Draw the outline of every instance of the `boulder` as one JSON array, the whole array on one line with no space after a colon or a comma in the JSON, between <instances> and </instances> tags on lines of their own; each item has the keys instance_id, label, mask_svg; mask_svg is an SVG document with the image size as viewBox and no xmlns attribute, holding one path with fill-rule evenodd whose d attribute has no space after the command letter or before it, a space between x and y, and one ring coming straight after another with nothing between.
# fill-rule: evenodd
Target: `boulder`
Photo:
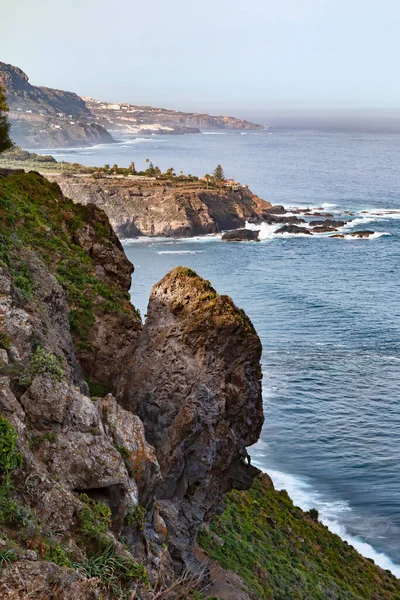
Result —
<instances>
[{"instance_id":1,"label":"boulder","mask_svg":"<svg viewBox=\"0 0 400 600\"><path fill-rule=\"evenodd\" d=\"M235 230L224 233L222 237L222 241L259 241L258 236L260 230L241 229Z\"/></svg>"},{"instance_id":2,"label":"boulder","mask_svg":"<svg viewBox=\"0 0 400 600\"><path fill-rule=\"evenodd\" d=\"M275 232L277 234L289 233L298 234L303 234L312 235L312 234L309 229L308 229L304 227L299 227L295 225L290 224L282 227Z\"/></svg>"}]
</instances>

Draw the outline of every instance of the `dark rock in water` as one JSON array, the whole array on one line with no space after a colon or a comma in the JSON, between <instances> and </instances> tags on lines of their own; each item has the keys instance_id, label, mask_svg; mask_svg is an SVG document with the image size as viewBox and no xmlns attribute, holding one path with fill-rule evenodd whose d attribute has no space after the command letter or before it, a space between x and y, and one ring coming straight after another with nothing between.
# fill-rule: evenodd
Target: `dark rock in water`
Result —
<instances>
[{"instance_id":1,"label":"dark rock in water","mask_svg":"<svg viewBox=\"0 0 400 600\"><path fill-rule=\"evenodd\" d=\"M264 211L262 215L258 215L254 217L248 219L248 222L253 223L265 223L269 224L284 223L305 223L305 219L300 218L293 215L289 216L285 216L281 217L281 216L272 215L268 214Z\"/></svg>"},{"instance_id":2,"label":"dark rock in water","mask_svg":"<svg viewBox=\"0 0 400 600\"><path fill-rule=\"evenodd\" d=\"M363 238L367 238L374 234L376 232L369 230L365 230L361 231L356 231L349 234L353 237Z\"/></svg>"},{"instance_id":3,"label":"dark rock in water","mask_svg":"<svg viewBox=\"0 0 400 600\"><path fill-rule=\"evenodd\" d=\"M333 232L337 231L337 229L333 227L319 226L313 228L313 233L326 233Z\"/></svg>"},{"instance_id":4,"label":"dark rock in water","mask_svg":"<svg viewBox=\"0 0 400 600\"><path fill-rule=\"evenodd\" d=\"M305 212L304 214L305 216L318 217L333 218L334 216L333 214L318 212Z\"/></svg>"},{"instance_id":5,"label":"dark rock in water","mask_svg":"<svg viewBox=\"0 0 400 600\"><path fill-rule=\"evenodd\" d=\"M284 214L287 212L283 205L273 205L272 207L265 210L264 211L265 213L276 214Z\"/></svg>"},{"instance_id":6,"label":"dark rock in water","mask_svg":"<svg viewBox=\"0 0 400 600\"><path fill-rule=\"evenodd\" d=\"M332 235L328 237L335 238L339 238L344 239L345 237L345 235L343 234L334 234L336 235Z\"/></svg>"},{"instance_id":7,"label":"dark rock in water","mask_svg":"<svg viewBox=\"0 0 400 600\"><path fill-rule=\"evenodd\" d=\"M224 233L222 237L222 241L259 241L258 236L259 230L254 231L247 229L238 229L240 230L235 230Z\"/></svg>"},{"instance_id":8,"label":"dark rock in water","mask_svg":"<svg viewBox=\"0 0 400 600\"><path fill-rule=\"evenodd\" d=\"M289 212L292 212L294 214L301 214L310 213L311 208L294 208Z\"/></svg>"},{"instance_id":9,"label":"dark rock in water","mask_svg":"<svg viewBox=\"0 0 400 600\"><path fill-rule=\"evenodd\" d=\"M337 228L339 227L343 227L348 221L327 219L323 220L316 220L309 223L313 227L318 226L333 227Z\"/></svg>"},{"instance_id":10,"label":"dark rock in water","mask_svg":"<svg viewBox=\"0 0 400 600\"><path fill-rule=\"evenodd\" d=\"M303 234L312 235L312 234L309 229L308 229L304 227L299 227L295 225L290 224L282 227L275 232L277 234L290 233L299 234Z\"/></svg>"}]
</instances>

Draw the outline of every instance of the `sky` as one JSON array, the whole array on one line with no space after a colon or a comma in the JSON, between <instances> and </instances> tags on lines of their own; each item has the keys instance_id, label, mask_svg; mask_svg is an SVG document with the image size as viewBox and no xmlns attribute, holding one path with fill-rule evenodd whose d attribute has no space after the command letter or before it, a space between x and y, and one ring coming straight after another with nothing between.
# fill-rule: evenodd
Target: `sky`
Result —
<instances>
[{"instance_id":1,"label":"sky","mask_svg":"<svg viewBox=\"0 0 400 600\"><path fill-rule=\"evenodd\" d=\"M0 20L2 27L0 42L0 60L18 66L28 74L31 83L68 90L99 99L185 110L250 116L267 112L366 110L395 110L400 108L400 81L398 65L400 54L400 2L396 0L194 0L154 0L147 2L132 0L71 0L64 2L49 0L0 0Z\"/></svg>"}]
</instances>

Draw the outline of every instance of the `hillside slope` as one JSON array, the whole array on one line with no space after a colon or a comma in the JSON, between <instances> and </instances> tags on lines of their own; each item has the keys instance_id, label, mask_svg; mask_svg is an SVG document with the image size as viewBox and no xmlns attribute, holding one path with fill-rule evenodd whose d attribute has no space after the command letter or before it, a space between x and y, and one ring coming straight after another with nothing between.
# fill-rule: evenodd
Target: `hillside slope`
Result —
<instances>
[{"instance_id":1,"label":"hillside slope","mask_svg":"<svg viewBox=\"0 0 400 600\"><path fill-rule=\"evenodd\" d=\"M11 135L14 142L25 147L50 147L81 145L90 145L96 143L112 143L113 139L106 129L94 121L93 116L83 100L75 93L50 88L33 86L29 82L28 76L19 68L0 61L0 85L5 88L10 111Z\"/></svg>"},{"instance_id":2,"label":"hillside slope","mask_svg":"<svg viewBox=\"0 0 400 600\"><path fill-rule=\"evenodd\" d=\"M230 116L214 116L202 113L194 113L147 106L140 106L123 103L102 102L91 98L84 97L85 102L99 123L111 130L139 133L156 126L157 133L197 133L200 129L207 130L262 130L265 126Z\"/></svg>"}]
</instances>

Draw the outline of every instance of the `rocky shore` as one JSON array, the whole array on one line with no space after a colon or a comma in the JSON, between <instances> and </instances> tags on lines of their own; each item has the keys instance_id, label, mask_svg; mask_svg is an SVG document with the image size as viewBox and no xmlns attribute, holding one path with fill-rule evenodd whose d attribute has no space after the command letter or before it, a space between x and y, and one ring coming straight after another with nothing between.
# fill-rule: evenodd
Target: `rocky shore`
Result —
<instances>
[{"instance_id":1,"label":"rocky shore","mask_svg":"<svg viewBox=\"0 0 400 600\"><path fill-rule=\"evenodd\" d=\"M400 582L389 573L378 568L318 522L318 512L305 513L293 505L285 492L274 492L270 479L252 466L246 448L257 441L263 422L261 391L261 343L248 316L226 296L220 296L210 283L189 268L177 267L152 287L145 324L129 298L133 265L128 261L104 211L92 204L75 204L63 195L58 185L35 173L3 171L0 181L0 505L0 597L6 600L140 600L318 598L394 600L400 595ZM245 202L257 204L257 200L249 193Z\"/></svg>"},{"instance_id":2,"label":"rocky shore","mask_svg":"<svg viewBox=\"0 0 400 600\"><path fill-rule=\"evenodd\" d=\"M258 217L265 210L271 207L270 203L261 199L244 186L234 190L226 186L211 187L202 182L185 183L129 177L112 177L100 179L78 175L67 177L61 174L49 174L45 176L51 181L58 183L64 194L80 204L92 203L105 211L115 231L120 239L146 235L153 236L186 237L216 233L226 230L244 227L247 220Z\"/></svg>"}]
</instances>

